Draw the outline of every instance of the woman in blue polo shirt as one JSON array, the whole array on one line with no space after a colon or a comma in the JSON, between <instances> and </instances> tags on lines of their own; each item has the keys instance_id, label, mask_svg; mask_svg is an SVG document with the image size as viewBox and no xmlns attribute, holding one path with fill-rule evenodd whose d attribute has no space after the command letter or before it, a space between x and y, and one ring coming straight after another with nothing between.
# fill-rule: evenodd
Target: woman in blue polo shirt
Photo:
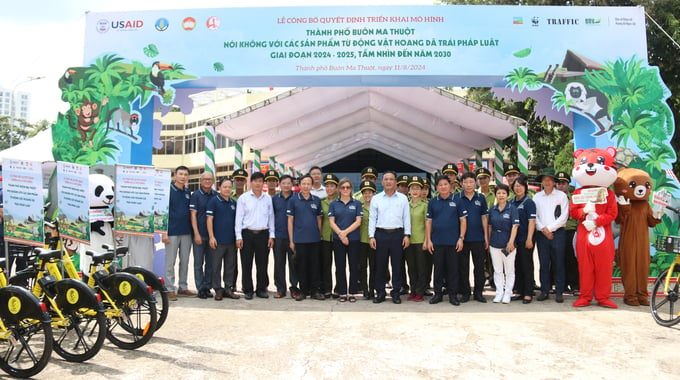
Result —
<instances>
[{"instance_id":1,"label":"woman in blue polo shirt","mask_svg":"<svg viewBox=\"0 0 680 380\"><path fill-rule=\"evenodd\" d=\"M233 299L240 298L231 291L231 286L234 282L235 268L235 257L236 253L235 244L236 239L235 230L236 202L231 198L233 186L231 178L224 178L218 184L219 193L209 201L206 207L206 221L209 238L209 255L212 261L212 286L215 291L214 299L219 301L225 297ZM220 276L223 263L224 267L223 276ZM225 286L221 286L222 279Z\"/></svg>"},{"instance_id":2,"label":"woman in blue polo shirt","mask_svg":"<svg viewBox=\"0 0 680 380\"><path fill-rule=\"evenodd\" d=\"M299 180L300 193L294 193L289 201L287 210L288 220L288 229L290 249L295 252L300 288L296 301L303 301L308 293L317 300L325 300L324 296L320 291L320 249L322 213L321 200L316 196L311 194L312 184L312 176L306 175Z\"/></svg>"},{"instance_id":3,"label":"woman in blue polo shirt","mask_svg":"<svg viewBox=\"0 0 680 380\"><path fill-rule=\"evenodd\" d=\"M360 202L352 198L353 188L349 179L344 178L337 183L340 191L340 197L329 204L328 218L330 227L333 232L333 247L336 272L336 289L339 295L339 302L356 302L355 294L357 293L358 281L358 266L360 239L360 228L363 215L362 206ZM349 260L349 299L346 270L346 260Z\"/></svg>"},{"instance_id":4,"label":"woman in blue polo shirt","mask_svg":"<svg viewBox=\"0 0 680 380\"><path fill-rule=\"evenodd\" d=\"M490 250L494 271L494 282L496 286L496 295L493 302L497 303L501 301L506 304L510 303L512 295L515 278L515 255L516 253L515 242L519 221L517 209L508 203L508 197L510 192L508 186L504 184L500 184L496 186L495 195L497 203L491 209L489 213L489 240Z\"/></svg>"},{"instance_id":5,"label":"woman in blue polo shirt","mask_svg":"<svg viewBox=\"0 0 680 380\"><path fill-rule=\"evenodd\" d=\"M515 197L510 203L517 209L520 223L517 231L516 244L517 251L516 258L516 287L524 305L532 302L534 293L534 268L533 261L534 239L536 216L536 206L532 199L528 196L528 177L521 172L512 184Z\"/></svg>"}]
</instances>

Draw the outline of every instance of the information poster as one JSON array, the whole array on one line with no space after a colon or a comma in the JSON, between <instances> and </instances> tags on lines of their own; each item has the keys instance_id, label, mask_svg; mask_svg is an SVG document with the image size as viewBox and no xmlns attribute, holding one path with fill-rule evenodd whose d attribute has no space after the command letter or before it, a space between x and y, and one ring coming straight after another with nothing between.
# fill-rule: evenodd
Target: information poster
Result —
<instances>
[{"instance_id":1,"label":"information poster","mask_svg":"<svg viewBox=\"0 0 680 380\"><path fill-rule=\"evenodd\" d=\"M90 244L89 199L88 191L89 187L89 166L65 162L57 162L57 176L58 180L57 189L57 200L59 209L58 218L57 216L60 235L64 238L69 239L85 244Z\"/></svg>"},{"instance_id":2,"label":"information poster","mask_svg":"<svg viewBox=\"0 0 680 380\"><path fill-rule=\"evenodd\" d=\"M171 181L171 174L170 170L164 169L155 169L154 188L154 233L166 233L168 228L169 204L169 192Z\"/></svg>"},{"instance_id":3,"label":"information poster","mask_svg":"<svg viewBox=\"0 0 680 380\"><path fill-rule=\"evenodd\" d=\"M129 165L116 165L115 184L116 182L115 203L115 228L117 233L125 235L132 235L149 237L153 237L154 231L153 217L154 199L154 190L155 170L152 166Z\"/></svg>"},{"instance_id":4,"label":"information poster","mask_svg":"<svg viewBox=\"0 0 680 380\"><path fill-rule=\"evenodd\" d=\"M44 236L43 225L44 221L43 208L42 173L42 162L4 158L2 163L3 167L4 228L5 240L17 243L34 246L44 246Z\"/></svg>"}]
</instances>

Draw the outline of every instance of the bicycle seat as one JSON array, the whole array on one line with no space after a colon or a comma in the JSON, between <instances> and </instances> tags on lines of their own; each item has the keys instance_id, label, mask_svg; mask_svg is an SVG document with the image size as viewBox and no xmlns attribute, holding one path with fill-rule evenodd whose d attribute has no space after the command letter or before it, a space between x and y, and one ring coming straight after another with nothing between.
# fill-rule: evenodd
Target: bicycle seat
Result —
<instances>
[{"instance_id":1,"label":"bicycle seat","mask_svg":"<svg viewBox=\"0 0 680 380\"><path fill-rule=\"evenodd\" d=\"M41 248L36 248L32 251L37 254L38 257L46 261L52 259L60 259L62 255L62 254L61 250L52 250Z\"/></svg>"},{"instance_id":2,"label":"bicycle seat","mask_svg":"<svg viewBox=\"0 0 680 380\"><path fill-rule=\"evenodd\" d=\"M107 262L112 261L115 256L115 252L96 252L91 250L87 250L85 255L91 256L93 261L93 264L102 264Z\"/></svg>"},{"instance_id":3,"label":"bicycle seat","mask_svg":"<svg viewBox=\"0 0 680 380\"><path fill-rule=\"evenodd\" d=\"M121 257L125 256L128 252L128 250L129 250L127 246L120 246L116 248L115 249L115 253L117 257ZM102 244L102 248L108 251L114 251L114 246L112 245L106 244Z\"/></svg>"}]
</instances>

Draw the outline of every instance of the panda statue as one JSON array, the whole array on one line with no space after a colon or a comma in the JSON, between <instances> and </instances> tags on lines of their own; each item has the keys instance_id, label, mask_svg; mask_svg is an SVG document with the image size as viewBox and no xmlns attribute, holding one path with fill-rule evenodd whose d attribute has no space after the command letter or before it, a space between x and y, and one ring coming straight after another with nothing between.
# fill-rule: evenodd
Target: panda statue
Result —
<instances>
[{"instance_id":1,"label":"panda statue","mask_svg":"<svg viewBox=\"0 0 680 380\"><path fill-rule=\"evenodd\" d=\"M114 202L115 188L113 180L109 177L103 174L89 174L89 204L90 210L89 215L90 227L91 231L90 236L90 245L80 244L80 268L83 273L88 273L90 268L91 258L84 253L88 250L92 250L101 253L103 244L113 245L114 241L113 226L114 218L112 210L112 206Z\"/></svg>"}]
</instances>

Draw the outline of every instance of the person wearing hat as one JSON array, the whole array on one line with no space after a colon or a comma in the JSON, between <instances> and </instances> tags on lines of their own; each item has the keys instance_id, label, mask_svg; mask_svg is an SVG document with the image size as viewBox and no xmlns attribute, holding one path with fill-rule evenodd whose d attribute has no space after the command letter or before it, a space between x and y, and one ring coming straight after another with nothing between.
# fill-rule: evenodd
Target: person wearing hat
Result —
<instances>
[{"instance_id":1,"label":"person wearing hat","mask_svg":"<svg viewBox=\"0 0 680 380\"><path fill-rule=\"evenodd\" d=\"M290 286L289 287L291 298L296 298L299 292L297 271L294 257L294 253L290 248L290 242L288 236L288 222L287 211L290 199L293 194L292 187L292 179L290 175L283 175L280 179L280 185L281 191L272 197L272 204L274 209L275 221L274 260L274 282L277 292L273 298L283 298L286 294L286 262L288 262L288 275Z\"/></svg>"},{"instance_id":2,"label":"person wearing hat","mask_svg":"<svg viewBox=\"0 0 680 380\"><path fill-rule=\"evenodd\" d=\"M461 295L461 303L469 301L471 292L476 301L486 303L483 293L485 278L485 262L487 258L487 251L489 246L488 235L488 209L487 202L484 196L475 190L476 184L476 175L471 172L466 172L461 176L463 191L455 195L454 198L466 212L466 229L463 238L463 246L460 257L460 272L458 289ZM470 274L470 260L471 256L474 267L474 289L471 289L469 278Z\"/></svg>"},{"instance_id":3,"label":"person wearing hat","mask_svg":"<svg viewBox=\"0 0 680 380\"><path fill-rule=\"evenodd\" d=\"M566 236L565 257L565 282L566 290L576 296L580 294L580 290L578 264L574 249L574 239L578 225L578 221L576 219L569 217L565 227ZM556 173L557 178L556 189L557 189L565 193L570 201L571 202L570 184L571 178L567 172L561 171Z\"/></svg>"},{"instance_id":4,"label":"person wearing hat","mask_svg":"<svg viewBox=\"0 0 680 380\"><path fill-rule=\"evenodd\" d=\"M455 194L461 191L459 184L458 174L458 168L456 164L452 163L446 163L442 168L442 174L448 177L450 181L452 188L452 193Z\"/></svg>"},{"instance_id":5,"label":"person wearing hat","mask_svg":"<svg viewBox=\"0 0 680 380\"><path fill-rule=\"evenodd\" d=\"M508 181L508 185L511 186L515 179L519 176L520 172L518 168L515 164L508 164L505 166L504 175Z\"/></svg>"},{"instance_id":6,"label":"person wearing hat","mask_svg":"<svg viewBox=\"0 0 680 380\"><path fill-rule=\"evenodd\" d=\"M541 183L543 190L537 193L533 199L536 205L536 240L540 267L539 274L541 286L541 292L536 300L541 301L548 300L551 283L551 270L554 276L555 284L555 298L558 303L563 303L563 293L565 289L565 277L564 258L566 239L565 227L569 216L569 201L565 193L554 188L558 178L552 168L545 168L537 178Z\"/></svg>"},{"instance_id":7,"label":"person wearing hat","mask_svg":"<svg viewBox=\"0 0 680 380\"><path fill-rule=\"evenodd\" d=\"M337 188L339 180L336 174L328 173L323 176L323 181L325 189L326 197L320 200L323 212L321 236L321 246L320 269L321 290L325 298L330 298L332 294L337 299L337 293L331 294L333 278L332 274L333 252L333 237L328 215L330 203L337 199L338 195Z\"/></svg>"},{"instance_id":8,"label":"person wearing hat","mask_svg":"<svg viewBox=\"0 0 680 380\"><path fill-rule=\"evenodd\" d=\"M426 258L429 254L423 251L423 244L425 240L425 224L428 202L421 197L423 185L423 181L418 175L409 176L409 193L410 197L409 201L411 222L411 244L404 250L404 254L408 267L411 293L406 300L418 302L423 301L424 294L426 289L427 269L428 268Z\"/></svg>"},{"instance_id":9,"label":"person wearing hat","mask_svg":"<svg viewBox=\"0 0 680 380\"><path fill-rule=\"evenodd\" d=\"M234 179L234 192L231 196L236 202L240 196L245 192L245 188L246 182L248 178L248 172L241 168L235 170L232 174L232 178Z\"/></svg>"},{"instance_id":10,"label":"person wearing hat","mask_svg":"<svg viewBox=\"0 0 680 380\"><path fill-rule=\"evenodd\" d=\"M479 185L478 192L482 194L485 198L487 203L487 208L489 208L496 203L495 196L492 190L490 185L491 179L491 172L487 169L483 167L476 170L476 178Z\"/></svg>"},{"instance_id":11,"label":"person wearing hat","mask_svg":"<svg viewBox=\"0 0 680 380\"><path fill-rule=\"evenodd\" d=\"M270 197L272 197L277 194L277 188L279 184L279 175L275 170L269 169L265 174L265 182L267 186L267 192Z\"/></svg>"},{"instance_id":12,"label":"person wearing hat","mask_svg":"<svg viewBox=\"0 0 680 380\"><path fill-rule=\"evenodd\" d=\"M377 181L377 170L371 166L367 166L362 169L361 174L361 182L368 181L372 182L375 185ZM361 190L359 190L352 196L356 199L363 203Z\"/></svg>"},{"instance_id":13,"label":"person wearing hat","mask_svg":"<svg viewBox=\"0 0 680 380\"><path fill-rule=\"evenodd\" d=\"M409 188L408 184L410 179L409 175L403 174L405 175L400 175L397 180L397 191L405 195L406 196L408 196L409 192Z\"/></svg>"},{"instance_id":14,"label":"person wearing hat","mask_svg":"<svg viewBox=\"0 0 680 380\"><path fill-rule=\"evenodd\" d=\"M315 195L321 199L325 198L327 196L325 188L322 182L323 174L321 168L317 166L313 166L309 171L309 176L313 179L313 183L311 191L312 194Z\"/></svg>"},{"instance_id":15,"label":"person wearing hat","mask_svg":"<svg viewBox=\"0 0 680 380\"><path fill-rule=\"evenodd\" d=\"M432 260L432 256L426 253L425 257L426 265L426 269L425 288L424 296L430 296L433 294L430 292L431 286L433 265ZM426 176L422 178L423 180L423 186L421 190L420 198L427 203L431 197L430 189L431 191L431 182L428 176ZM436 175L433 177L436 178Z\"/></svg>"},{"instance_id":16,"label":"person wearing hat","mask_svg":"<svg viewBox=\"0 0 680 380\"><path fill-rule=\"evenodd\" d=\"M362 206L363 216L360 228L359 272L359 285L365 300L370 300L374 298L375 284L375 250L370 247L368 233L370 207L371 201L376 191L376 187L375 183L369 180L364 180L360 183L359 190L362 197Z\"/></svg>"}]
</instances>

